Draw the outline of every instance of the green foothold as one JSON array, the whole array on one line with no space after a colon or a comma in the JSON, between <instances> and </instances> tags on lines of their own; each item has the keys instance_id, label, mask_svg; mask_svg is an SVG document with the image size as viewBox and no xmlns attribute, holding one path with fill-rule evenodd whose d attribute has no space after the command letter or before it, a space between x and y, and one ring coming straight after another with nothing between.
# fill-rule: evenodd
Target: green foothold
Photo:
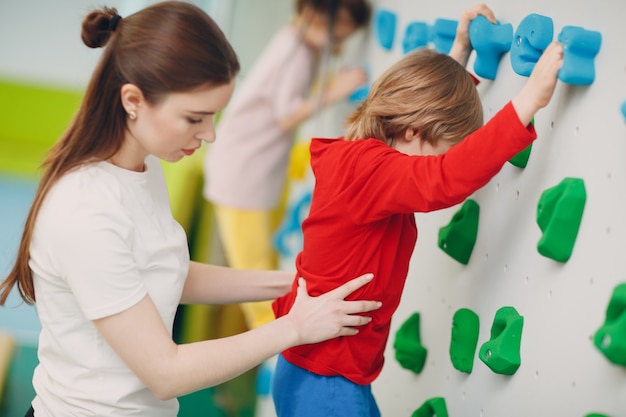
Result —
<instances>
[{"instance_id":1,"label":"green foothold","mask_svg":"<svg viewBox=\"0 0 626 417\"><path fill-rule=\"evenodd\" d=\"M423 369L426 361L427 349L421 344L420 333L420 314L415 311L401 326L396 333L394 343L395 355L396 359L403 368L410 370L418 375Z\"/></svg>"},{"instance_id":2,"label":"green foothold","mask_svg":"<svg viewBox=\"0 0 626 417\"><path fill-rule=\"evenodd\" d=\"M462 308L457 310L453 317L452 325L450 349L450 358L454 368L462 372L468 373L472 373L474 359L479 335L479 319L477 314L466 308Z\"/></svg>"},{"instance_id":3,"label":"green foothold","mask_svg":"<svg viewBox=\"0 0 626 417\"><path fill-rule=\"evenodd\" d=\"M570 258L579 229L586 200L586 193L583 180L576 178L565 178L560 184L544 191L541 196L537 209L537 222L542 232L542 236L537 245L539 253L544 256L560 262L565 262Z\"/></svg>"},{"instance_id":4,"label":"green foothold","mask_svg":"<svg viewBox=\"0 0 626 417\"><path fill-rule=\"evenodd\" d=\"M591 413L593 414L588 414L584 417L608 417L607 415L595 413Z\"/></svg>"},{"instance_id":5,"label":"green foothold","mask_svg":"<svg viewBox=\"0 0 626 417\"><path fill-rule=\"evenodd\" d=\"M512 307L502 307L496 313L491 330L491 338L481 346L479 354L480 359L494 372L499 374L510 375L514 374L521 364L520 351L521 340L523 324L523 317Z\"/></svg>"},{"instance_id":6,"label":"green foothold","mask_svg":"<svg viewBox=\"0 0 626 417\"><path fill-rule=\"evenodd\" d=\"M431 417L435 416L440 417L448 417L448 413L444 397L433 397L424 402L420 407L413 412L411 417Z\"/></svg>"},{"instance_id":7,"label":"green foothold","mask_svg":"<svg viewBox=\"0 0 626 417\"><path fill-rule=\"evenodd\" d=\"M476 241L478 230L479 208L478 204L472 199L467 199L459 210L456 212L447 226L440 228L438 238L438 246L445 252L460 263L467 265L474 247Z\"/></svg>"},{"instance_id":8,"label":"green foothold","mask_svg":"<svg viewBox=\"0 0 626 417\"><path fill-rule=\"evenodd\" d=\"M606 318L604 323L595 334L593 340L596 347L613 363L617 365L626 366L626 283L622 283L615 288L608 305L606 312Z\"/></svg>"},{"instance_id":9,"label":"green foothold","mask_svg":"<svg viewBox=\"0 0 626 417\"><path fill-rule=\"evenodd\" d=\"M531 144L510 159L509 162L513 165L520 168L525 168L529 159L532 148L532 144ZM535 124L534 117L531 121L531 123L534 127Z\"/></svg>"},{"instance_id":10,"label":"green foothold","mask_svg":"<svg viewBox=\"0 0 626 417\"><path fill-rule=\"evenodd\" d=\"M532 144L531 144L523 150L518 153L509 160L509 163L519 168L525 168L528 162L532 148Z\"/></svg>"}]
</instances>

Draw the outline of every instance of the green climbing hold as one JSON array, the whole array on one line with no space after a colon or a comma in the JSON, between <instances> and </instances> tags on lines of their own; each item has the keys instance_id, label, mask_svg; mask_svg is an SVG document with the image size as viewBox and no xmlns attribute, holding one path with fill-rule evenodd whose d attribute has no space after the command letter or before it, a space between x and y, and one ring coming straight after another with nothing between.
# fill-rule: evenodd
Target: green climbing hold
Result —
<instances>
[{"instance_id":1,"label":"green climbing hold","mask_svg":"<svg viewBox=\"0 0 626 417\"><path fill-rule=\"evenodd\" d=\"M511 158L508 162L513 165L520 168L525 168L528 162L531 152L532 148L532 144L531 144ZM535 124L534 117L531 121L531 123L534 127Z\"/></svg>"},{"instance_id":2,"label":"green climbing hold","mask_svg":"<svg viewBox=\"0 0 626 417\"><path fill-rule=\"evenodd\" d=\"M448 413L444 397L433 397L424 402L420 407L413 412L411 417L448 417Z\"/></svg>"},{"instance_id":3,"label":"green climbing hold","mask_svg":"<svg viewBox=\"0 0 626 417\"><path fill-rule=\"evenodd\" d=\"M479 320L478 315L471 310L466 308L462 308L457 310L453 317L452 324L450 348L450 358L454 368L462 372L468 373L472 372L474 360L479 334Z\"/></svg>"},{"instance_id":4,"label":"green climbing hold","mask_svg":"<svg viewBox=\"0 0 626 417\"><path fill-rule=\"evenodd\" d=\"M519 168L525 168L528 162L531 152L532 148L532 144L531 144L511 158L508 162Z\"/></svg>"},{"instance_id":5,"label":"green climbing hold","mask_svg":"<svg viewBox=\"0 0 626 417\"><path fill-rule=\"evenodd\" d=\"M577 236L583 213L586 200L586 193L583 180L576 178L565 178L560 184L544 191L541 196L537 209L537 222L542 232L542 236L537 245L539 253L544 256L560 262L566 262L571 256Z\"/></svg>"},{"instance_id":6,"label":"green climbing hold","mask_svg":"<svg viewBox=\"0 0 626 417\"><path fill-rule=\"evenodd\" d=\"M613 363L617 365L626 366L626 283L622 283L615 288L613 292L606 311L606 318L604 323L594 335L594 345Z\"/></svg>"},{"instance_id":7,"label":"green climbing hold","mask_svg":"<svg viewBox=\"0 0 626 417\"><path fill-rule=\"evenodd\" d=\"M456 212L447 226L440 228L438 238L438 246L446 253L459 262L466 265L468 263L476 241L478 230L479 208L478 204L472 199L467 199L458 212Z\"/></svg>"},{"instance_id":8,"label":"green climbing hold","mask_svg":"<svg viewBox=\"0 0 626 417\"><path fill-rule=\"evenodd\" d=\"M421 344L420 331L420 314L416 311L403 323L396 333L393 346L395 350L395 358L403 368L410 370L418 375L423 369L426 361L427 349Z\"/></svg>"},{"instance_id":9,"label":"green climbing hold","mask_svg":"<svg viewBox=\"0 0 626 417\"><path fill-rule=\"evenodd\" d=\"M496 313L491 329L491 338L481 346L479 354L480 359L494 372L499 374L510 375L514 374L521 364L520 351L521 340L523 324L523 317L512 307L502 307Z\"/></svg>"}]
</instances>

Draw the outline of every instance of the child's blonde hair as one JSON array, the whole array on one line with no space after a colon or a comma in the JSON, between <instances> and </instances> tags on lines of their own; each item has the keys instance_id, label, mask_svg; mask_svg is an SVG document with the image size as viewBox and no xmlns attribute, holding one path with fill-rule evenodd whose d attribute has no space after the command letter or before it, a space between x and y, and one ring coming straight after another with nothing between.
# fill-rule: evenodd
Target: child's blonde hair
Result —
<instances>
[{"instance_id":1,"label":"child's blonde hair","mask_svg":"<svg viewBox=\"0 0 626 417\"><path fill-rule=\"evenodd\" d=\"M383 141L391 146L394 138L404 135L408 128L413 128L422 139L434 143L442 140L454 145L483 125L482 105L474 83L464 67L448 56L429 49L423 49L408 54L392 66L375 81L367 97L349 118L345 140L373 138Z\"/></svg>"}]
</instances>

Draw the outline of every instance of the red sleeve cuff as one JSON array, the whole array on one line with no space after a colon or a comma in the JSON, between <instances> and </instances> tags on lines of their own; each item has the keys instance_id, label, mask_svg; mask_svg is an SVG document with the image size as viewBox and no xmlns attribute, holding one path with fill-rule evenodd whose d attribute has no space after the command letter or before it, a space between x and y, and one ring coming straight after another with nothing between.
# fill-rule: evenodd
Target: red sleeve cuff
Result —
<instances>
[{"instance_id":1,"label":"red sleeve cuff","mask_svg":"<svg viewBox=\"0 0 626 417\"><path fill-rule=\"evenodd\" d=\"M527 126L523 126L511 101L509 101L501 111L506 112L507 116L510 120L517 120L518 126L519 126L528 131L528 132L534 140L537 136L534 125L531 121Z\"/></svg>"}]
</instances>

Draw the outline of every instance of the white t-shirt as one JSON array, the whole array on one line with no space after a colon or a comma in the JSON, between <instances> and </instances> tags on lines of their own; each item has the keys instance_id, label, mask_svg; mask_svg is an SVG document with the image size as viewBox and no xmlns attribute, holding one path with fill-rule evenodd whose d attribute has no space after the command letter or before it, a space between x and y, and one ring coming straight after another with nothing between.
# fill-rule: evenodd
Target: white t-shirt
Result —
<instances>
[{"instance_id":1,"label":"white t-shirt","mask_svg":"<svg viewBox=\"0 0 626 417\"><path fill-rule=\"evenodd\" d=\"M38 349L39 363L34 372L33 383L36 393L33 405L37 417L94 416L177 416L178 400L161 401L137 378L115 353L94 327L92 320L116 314L136 304L147 294L152 298L167 328L171 330L189 267L189 254L185 232L172 216L163 172L158 158L149 157L146 161L146 172L140 173L126 170L105 162L89 164L62 177L49 192L37 218L30 251L30 266L33 271L37 310L42 326Z\"/></svg>"}]
</instances>

